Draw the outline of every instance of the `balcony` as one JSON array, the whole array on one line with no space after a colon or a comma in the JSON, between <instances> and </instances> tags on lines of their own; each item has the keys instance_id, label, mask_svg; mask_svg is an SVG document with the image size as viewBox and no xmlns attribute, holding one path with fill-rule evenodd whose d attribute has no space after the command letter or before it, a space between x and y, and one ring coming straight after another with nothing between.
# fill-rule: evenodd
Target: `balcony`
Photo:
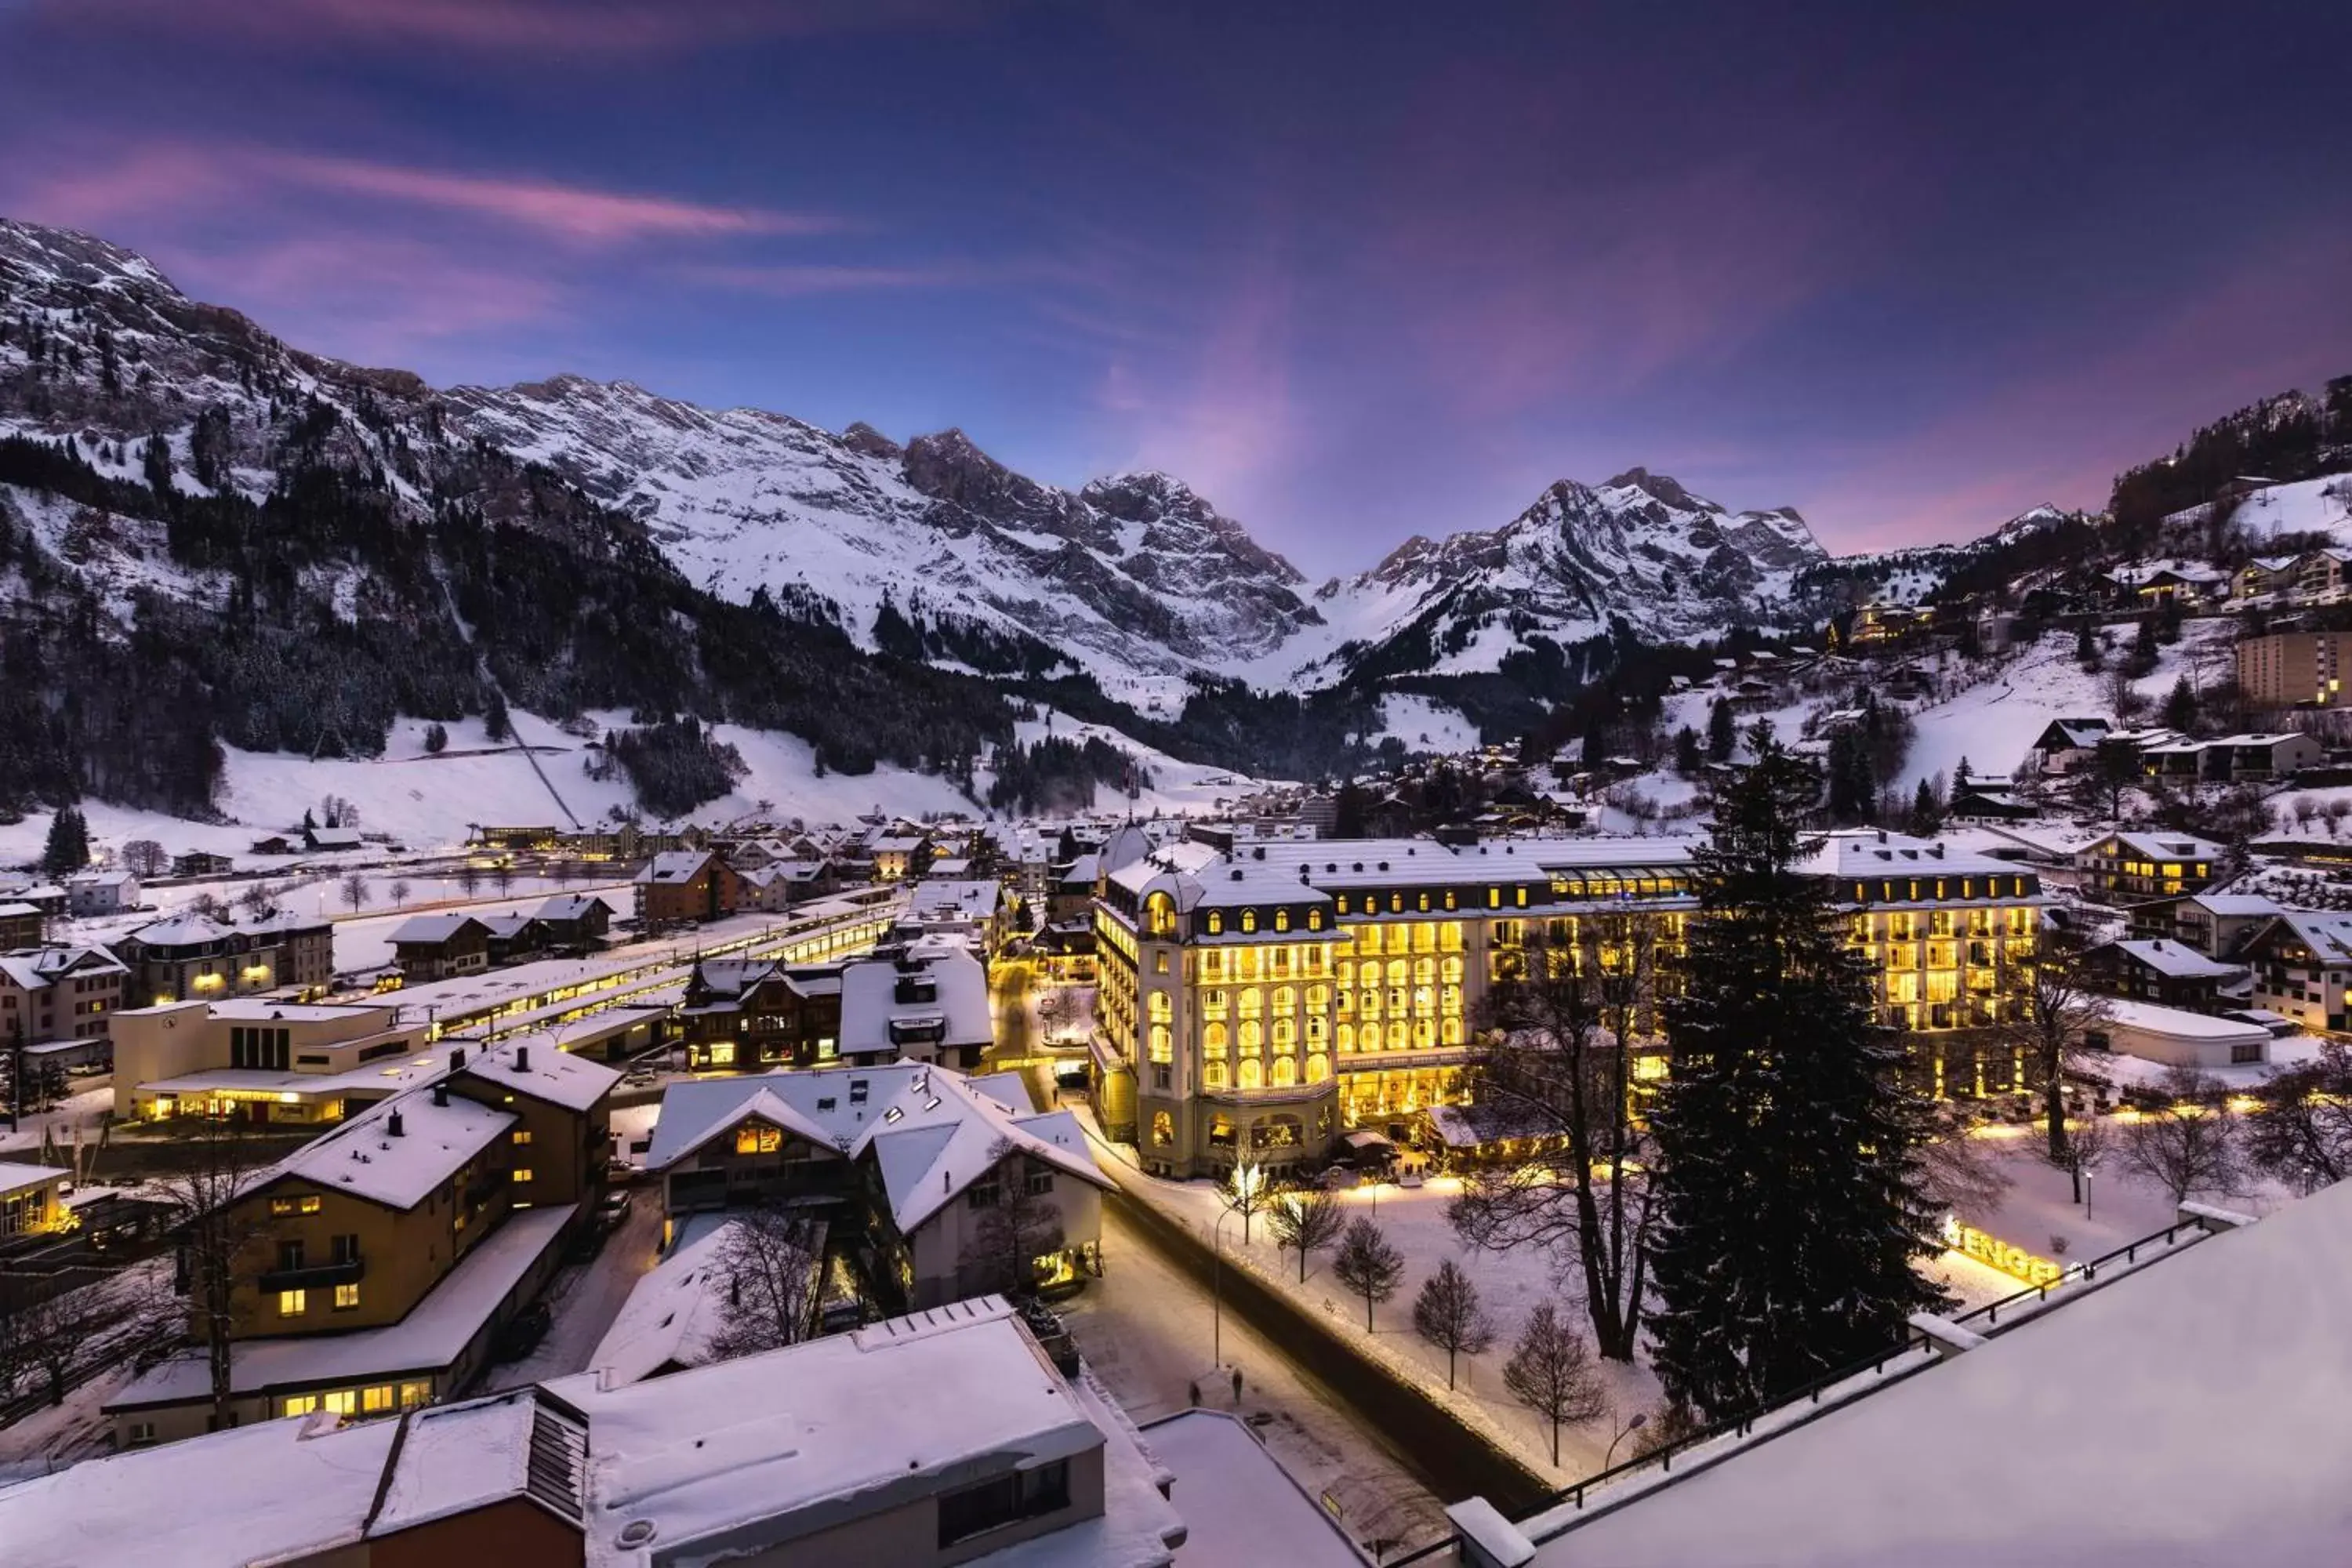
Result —
<instances>
[{"instance_id":1,"label":"balcony","mask_svg":"<svg viewBox=\"0 0 2352 1568\"><path fill-rule=\"evenodd\" d=\"M287 1290L320 1289L338 1285L357 1284L364 1275L364 1258L353 1257L349 1258L267 1271L260 1275L257 1283L259 1290L266 1295Z\"/></svg>"}]
</instances>

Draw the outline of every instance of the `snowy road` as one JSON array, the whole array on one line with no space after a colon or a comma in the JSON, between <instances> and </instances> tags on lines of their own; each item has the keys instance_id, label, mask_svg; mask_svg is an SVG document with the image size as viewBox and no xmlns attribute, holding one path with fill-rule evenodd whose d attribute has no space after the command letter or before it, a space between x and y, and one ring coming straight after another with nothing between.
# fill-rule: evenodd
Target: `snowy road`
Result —
<instances>
[{"instance_id":1,"label":"snowy road","mask_svg":"<svg viewBox=\"0 0 2352 1568\"><path fill-rule=\"evenodd\" d=\"M1116 1204L1106 1204L1102 1223L1108 1276L1060 1308L1087 1363L1134 1418L1144 1422L1191 1407L1191 1385L1198 1384L1202 1405L1266 1417L1257 1429L1272 1454L1307 1491L1336 1500L1343 1526L1359 1542L1422 1545L1445 1533L1442 1505L1399 1460L1391 1436L1368 1428L1328 1389L1296 1368L1289 1357L1227 1311L1223 1325L1223 1368L1211 1366L1212 1301L1209 1293L1139 1234ZM1234 1366L1244 1373L1244 1393L1236 1406L1231 1379Z\"/></svg>"},{"instance_id":2,"label":"snowy road","mask_svg":"<svg viewBox=\"0 0 2352 1568\"><path fill-rule=\"evenodd\" d=\"M552 1321L546 1337L525 1359L492 1367L486 1378L483 1392L496 1392L583 1371L635 1285L654 1267L660 1227L659 1191L640 1189L627 1220L607 1238L594 1259L585 1265L567 1265L551 1282L545 1298L551 1309Z\"/></svg>"}]
</instances>

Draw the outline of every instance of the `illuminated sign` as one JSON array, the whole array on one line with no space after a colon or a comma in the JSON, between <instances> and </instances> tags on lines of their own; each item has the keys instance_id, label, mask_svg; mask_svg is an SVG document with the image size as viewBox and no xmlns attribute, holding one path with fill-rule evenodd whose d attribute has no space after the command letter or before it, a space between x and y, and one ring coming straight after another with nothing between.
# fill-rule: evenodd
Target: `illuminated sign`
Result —
<instances>
[{"instance_id":1,"label":"illuminated sign","mask_svg":"<svg viewBox=\"0 0 2352 1568\"><path fill-rule=\"evenodd\" d=\"M1946 1246L1988 1266L2037 1287L2057 1283L2066 1274L2063 1264L2044 1258L1958 1222L1955 1216L1946 1216L1941 1238Z\"/></svg>"}]
</instances>

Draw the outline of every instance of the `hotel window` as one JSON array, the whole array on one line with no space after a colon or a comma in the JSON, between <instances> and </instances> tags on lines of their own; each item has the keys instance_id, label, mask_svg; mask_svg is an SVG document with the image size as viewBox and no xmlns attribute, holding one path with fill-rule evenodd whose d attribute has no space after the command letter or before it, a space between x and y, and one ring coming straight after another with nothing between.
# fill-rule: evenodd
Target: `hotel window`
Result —
<instances>
[{"instance_id":1,"label":"hotel window","mask_svg":"<svg viewBox=\"0 0 2352 1568\"><path fill-rule=\"evenodd\" d=\"M306 1293L302 1289L278 1291L277 1307L278 1315L282 1317L294 1317L303 1315L306 1310Z\"/></svg>"},{"instance_id":2,"label":"hotel window","mask_svg":"<svg viewBox=\"0 0 2352 1568\"><path fill-rule=\"evenodd\" d=\"M516 1145L529 1145L532 1141L532 1132L527 1129L517 1129L511 1134L511 1142Z\"/></svg>"},{"instance_id":3,"label":"hotel window","mask_svg":"<svg viewBox=\"0 0 2352 1568\"><path fill-rule=\"evenodd\" d=\"M772 1127L747 1125L738 1129L735 1141L735 1152L739 1154L774 1152L780 1148L781 1131ZM860 1098L853 1093L853 1102Z\"/></svg>"},{"instance_id":4,"label":"hotel window","mask_svg":"<svg viewBox=\"0 0 2352 1568\"><path fill-rule=\"evenodd\" d=\"M1318 908L1308 910L1307 918L1307 930L1319 932L1324 927L1323 911Z\"/></svg>"},{"instance_id":5,"label":"hotel window","mask_svg":"<svg viewBox=\"0 0 2352 1568\"><path fill-rule=\"evenodd\" d=\"M360 1305L360 1287L356 1284L341 1284L334 1287L333 1310L340 1311L356 1310Z\"/></svg>"},{"instance_id":6,"label":"hotel window","mask_svg":"<svg viewBox=\"0 0 2352 1568\"><path fill-rule=\"evenodd\" d=\"M282 1217L320 1213L322 1206L322 1199L315 1195L294 1197L273 1197L270 1201L270 1213L273 1217Z\"/></svg>"},{"instance_id":7,"label":"hotel window","mask_svg":"<svg viewBox=\"0 0 2352 1568\"><path fill-rule=\"evenodd\" d=\"M1221 911L1210 910L1206 917L1206 930L1208 934L1213 935L1223 934L1223 919Z\"/></svg>"},{"instance_id":8,"label":"hotel window","mask_svg":"<svg viewBox=\"0 0 2352 1568\"><path fill-rule=\"evenodd\" d=\"M519 1184L530 1183L533 1179L533 1172L529 1168L517 1168L511 1173L512 1182Z\"/></svg>"},{"instance_id":9,"label":"hotel window","mask_svg":"<svg viewBox=\"0 0 2352 1568\"><path fill-rule=\"evenodd\" d=\"M1290 928L1290 910L1286 908L1277 908L1274 915L1274 929L1277 931L1287 931Z\"/></svg>"},{"instance_id":10,"label":"hotel window","mask_svg":"<svg viewBox=\"0 0 2352 1568\"><path fill-rule=\"evenodd\" d=\"M1173 1118L1170 1112L1162 1110L1155 1113L1152 1124L1152 1142L1156 1146L1164 1147L1172 1145L1174 1138Z\"/></svg>"},{"instance_id":11,"label":"hotel window","mask_svg":"<svg viewBox=\"0 0 2352 1568\"><path fill-rule=\"evenodd\" d=\"M1257 913L1255 909L1245 908L1240 913L1240 930L1244 933L1254 933L1257 929Z\"/></svg>"}]
</instances>

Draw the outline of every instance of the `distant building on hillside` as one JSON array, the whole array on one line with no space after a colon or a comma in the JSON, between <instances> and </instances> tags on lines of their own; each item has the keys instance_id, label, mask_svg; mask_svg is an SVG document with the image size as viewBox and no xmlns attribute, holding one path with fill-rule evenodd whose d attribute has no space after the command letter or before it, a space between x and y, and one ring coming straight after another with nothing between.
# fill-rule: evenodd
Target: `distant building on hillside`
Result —
<instances>
[{"instance_id":1,"label":"distant building on hillside","mask_svg":"<svg viewBox=\"0 0 2352 1568\"><path fill-rule=\"evenodd\" d=\"M2259 709L2340 706L2344 701L2343 678L2352 659L2352 632L2330 631L2279 632L2241 640L2234 650L2237 681L2248 705Z\"/></svg>"}]
</instances>

